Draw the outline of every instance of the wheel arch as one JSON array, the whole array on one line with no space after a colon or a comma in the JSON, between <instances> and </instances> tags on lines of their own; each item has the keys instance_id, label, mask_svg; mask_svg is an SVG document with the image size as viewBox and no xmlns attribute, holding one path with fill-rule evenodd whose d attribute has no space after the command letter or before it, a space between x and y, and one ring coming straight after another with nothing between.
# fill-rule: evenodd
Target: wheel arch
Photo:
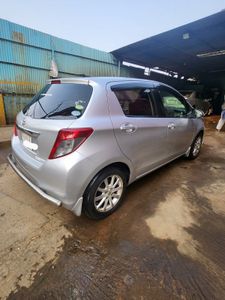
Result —
<instances>
[{"instance_id":1,"label":"wheel arch","mask_svg":"<svg viewBox=\"0 0 225 300\"><path fill-rule=\"evenodd\" d=\"M126 163L120 162L112 162L114 163L110 163L110 164L105 166L98 171L93 177L91 181L100 173L104 171L106 169L111 168L109 167L114 167L119 169L123 171L125 173L127 180L127 185L130 179L130 177L131 171L129 167Z\"/></svg>"},{"instance_id":2,"label":"wheel arch","mask_svg":"<svg viewBox=\"0 0 225 300\"><path fill-rule=\"evenodd\" d=\"M96 215L89 206L90 204L90 193L91 189L95 186L99 179L99 176L105 171L110 173L110 168L114 169L115 172L117 170L121 172L124 176L123 181L124 181L128 184L130 176L130 170L128 166L124 163L120 162L114 162L104 167L96 173L94 177L91 180L85 190L83 194L81 206L81 210L88 216L95 219L100 219L106 217L108 214L102 216L96 216ZM109 212L110 215L114 210L114 208L112 208L112 212ZM117 207L119 206L115 206L115 208ZM126 189L126 184L125 187Z\"/></svg>"},{"instance_id":3,"label":"wheel arch","mask_svg":"<svg viewBox=\"0 0 225 300\"><path fill-rule=\"evenodd\" d=\"M100 173L109 168L113 167L123 171L126 177L126 181L128 185L130 177L130 169L127 164L126 164L122 162L114 162L110 164L106 166L105 166L98 171L91 179L86 187L84 192L83 195L83 197L90 186L91 185L92 185L95 180Z\"/></svg>"}]
</instances>

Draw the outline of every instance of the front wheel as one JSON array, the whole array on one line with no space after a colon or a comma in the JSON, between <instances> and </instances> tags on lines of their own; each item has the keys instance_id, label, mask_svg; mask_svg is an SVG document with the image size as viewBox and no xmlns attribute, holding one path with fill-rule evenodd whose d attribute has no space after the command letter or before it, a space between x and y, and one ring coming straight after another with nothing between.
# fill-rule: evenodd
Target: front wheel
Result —
<instances>
[{"instance_id":1,"label":"front wheel","mask_svg":"<svg viewBox=\"0 0 225 300\"><path fill-rule=\"evenodd\" d=\"M95 177L91 182L87 188L84 194L83 210L86 215L91 218L96 219L102 219L106 217L115 211L120 205L126 188L127 182L125 174L119 169L112 167L108 167L110 168L105 169L95 176Z\"/></svg>"},{"instance_id":2,"label":"front wheel","mask_svg":"<svg viewBox=\"0 0 225 300\"><path fill-rule=\"evenodd\" d=\"M190 150L190 151L187 157L189 159L193 159L197 158L201 150L201 147L203 138L202 134L199 134L195 139L192 144Z\"/></svg>"}]
</instances>

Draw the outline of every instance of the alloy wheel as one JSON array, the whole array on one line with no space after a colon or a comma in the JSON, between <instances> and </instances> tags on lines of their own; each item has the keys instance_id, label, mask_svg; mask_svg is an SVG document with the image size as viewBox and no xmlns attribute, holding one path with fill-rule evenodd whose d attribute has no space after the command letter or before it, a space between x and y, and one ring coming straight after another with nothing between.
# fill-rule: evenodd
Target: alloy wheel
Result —
<instances>
[{"instance_id":1,"label":"alloy wheel","mask_svg":"<svg viewBox=\"0 0 225 300\"><path fill-rule=\"evenodd\" d=\"M198 155L200 151L202 142L202 138L199 136L196 140L194 144L193 151L193 155L194 157Z\"/></svg>"},{"instance_id":2,"label":"alloy wheel","mask_svg":"<svg viewBox=\"0 0 225 300\"><path fill-rule=\"evenodd\" d=\"M123 187L123 182L122 178L118 175L112 175L107 177L101 182L96 191L94 199L94 203L95 209L99 212L107 212L114 208L119 201L122 195L124 186Z\"/></svg>"}]
</instances>

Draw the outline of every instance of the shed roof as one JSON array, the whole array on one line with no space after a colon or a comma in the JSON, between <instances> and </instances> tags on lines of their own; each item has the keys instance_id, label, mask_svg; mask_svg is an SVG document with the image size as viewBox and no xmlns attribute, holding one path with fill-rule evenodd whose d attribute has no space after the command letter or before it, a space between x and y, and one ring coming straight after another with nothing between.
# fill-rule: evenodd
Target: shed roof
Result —
<instances>
[{"instance_id":1,"label":"shed roof","mask_svg":"<svg viewBox=\"0 0 225 300\"><path fill-rule=\"evenodd\" d=\"M174 29L145 39L134 43L113 51L112 52L118 59L147 67L158 67L162 70L172 71L187 76L195 76L207 72L225 71L225 9L223 11Z\"/></svg>"}]
</instances>

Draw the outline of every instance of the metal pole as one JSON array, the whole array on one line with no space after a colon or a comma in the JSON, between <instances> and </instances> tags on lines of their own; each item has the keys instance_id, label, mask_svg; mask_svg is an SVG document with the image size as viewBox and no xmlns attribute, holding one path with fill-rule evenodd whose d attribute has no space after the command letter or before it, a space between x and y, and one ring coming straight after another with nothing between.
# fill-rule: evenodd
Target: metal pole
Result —
<instances>
[{"instance_id":1,"label":"metal pole","mask_svg":"<svg viewBox=\"0 0 225 300\"><path fill-rule=\"evenodd\" d=\"M118 72L117 76L120 77L120 73L121 65L121 61L118 61Z\"/></svg>"}]
</instances>

